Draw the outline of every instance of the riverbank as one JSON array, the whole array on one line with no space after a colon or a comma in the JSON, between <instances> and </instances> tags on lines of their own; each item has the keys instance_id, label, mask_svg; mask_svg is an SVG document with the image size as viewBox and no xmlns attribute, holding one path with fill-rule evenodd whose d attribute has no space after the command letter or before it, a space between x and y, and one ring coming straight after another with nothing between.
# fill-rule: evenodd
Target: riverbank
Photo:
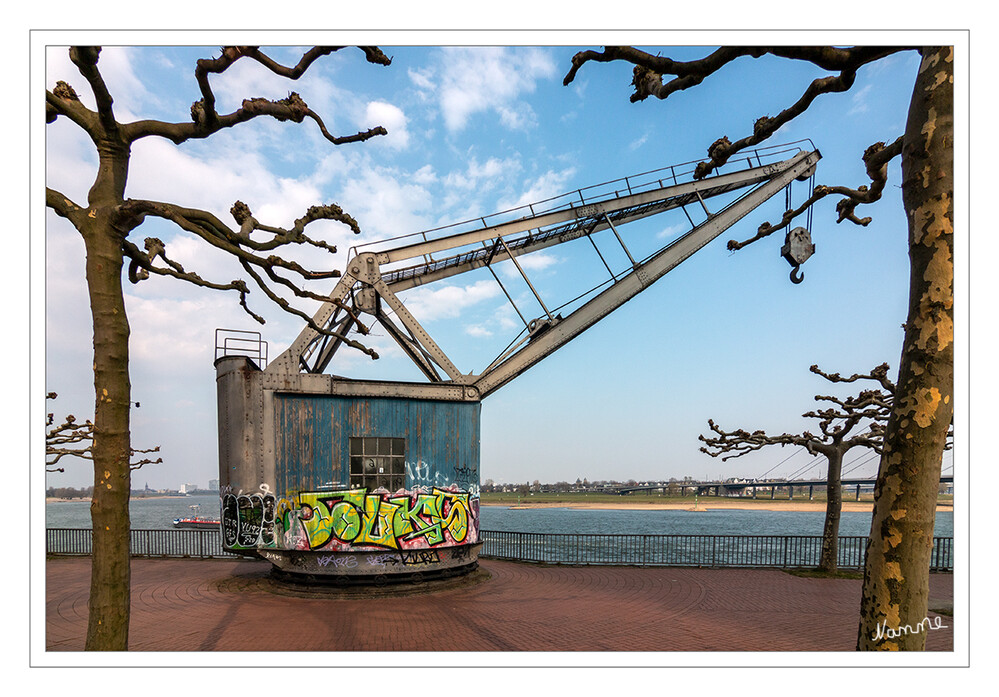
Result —
<instances>
[{"instance_id":1,"label":"riverbank","mask_svg":"<svg viewBox=\"0 0 999 697\"><path fill-rule=\"evenodd\" d=\"M528 509L561 508L587 510L680 510L694 512L703 512L717 510L807 511L826 511L826 503L817 501L761 501L753 502L734 500L720 500L718 501L701 501L695 505L690 502L666 503L650 501L646 502L591 502L497 503L480 502L481 506L497 506L513 509ZM841 511L846 512L869 512L873 510L873 502L843 501ZM938 503L937 511L953 511L953 504Z\"/></svg>"},{"instance_id":2,"label":"riverbank","mask_svg":"<svg viewBox=\"0 0 999 697\"><path fill-rule=\"evenodd\" d=\"M132 495L130 498L131 501L142 500L167 499L175 499L180 500L192 497L191 496L179 495L136 496ZM84 502L91 503L91 497L66 498L46 497L45 503Z\"/></svg>"}]
</instances>

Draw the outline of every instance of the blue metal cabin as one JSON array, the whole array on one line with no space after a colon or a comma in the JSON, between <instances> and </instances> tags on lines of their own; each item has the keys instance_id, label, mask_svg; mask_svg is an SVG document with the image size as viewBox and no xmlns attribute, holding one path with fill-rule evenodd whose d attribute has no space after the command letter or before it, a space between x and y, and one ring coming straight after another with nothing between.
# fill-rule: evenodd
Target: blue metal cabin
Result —
<instances>
[{"instance_id":1,"label":"blue metal cabin","mask_svg":"<svg viewBox=\"0 0 999 697\"><path fill-rule=\"evenodd\" d=\"M220 484L223 545L228 550L252 552L272 562L281 571L318 578L431 576L475 568L479 547L479 486L480 402L369 396L350 396L309 392L317 383L304 375L295 388L286 380L272 381L246 357L230 356L217 359L220 425Z\"/></svg>"}]
</instances>

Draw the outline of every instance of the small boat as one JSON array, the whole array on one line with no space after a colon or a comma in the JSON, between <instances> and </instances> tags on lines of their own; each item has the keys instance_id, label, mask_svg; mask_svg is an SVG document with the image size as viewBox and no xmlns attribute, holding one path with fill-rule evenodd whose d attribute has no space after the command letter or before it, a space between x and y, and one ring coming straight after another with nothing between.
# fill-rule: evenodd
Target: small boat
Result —
<instances>
[{"instance_id":1,"label":"small boat","mask_svg":"<svg viewBox=\"0 0 999 697\"><path fill-rule=\"evenodd\" d=\"M183 529L218 529L221 522L217 519L206 518L199 515L200 505L193 505L189 507L193 510L193 516L186 518L178 518L174 519L173 524L174 528Z\"/></svg>"}]
</instances>

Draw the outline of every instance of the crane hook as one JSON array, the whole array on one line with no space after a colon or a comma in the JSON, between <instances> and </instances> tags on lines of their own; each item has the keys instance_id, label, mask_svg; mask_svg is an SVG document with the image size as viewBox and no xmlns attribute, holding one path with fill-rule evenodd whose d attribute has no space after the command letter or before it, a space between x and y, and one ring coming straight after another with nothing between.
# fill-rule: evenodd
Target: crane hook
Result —
<instances>
[{"instance_id":1,"label":"crane hook","mask_svg":"<svg viewBox=\"0 0 999 697\"><path fill-rule=\"evenodd\" d=\"M800 284L804 279L803 274L799 274L800 265L795 265L792 269L790 273L790 280L795 284Z\"/></svg>"}]
</instances>

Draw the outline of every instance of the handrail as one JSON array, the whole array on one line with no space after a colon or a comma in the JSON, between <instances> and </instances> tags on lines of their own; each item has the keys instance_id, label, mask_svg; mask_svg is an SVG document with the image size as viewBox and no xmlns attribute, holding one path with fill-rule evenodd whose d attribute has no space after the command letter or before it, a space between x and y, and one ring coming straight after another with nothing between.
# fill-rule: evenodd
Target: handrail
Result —
<instances>
[{"instance_id":1,"label":"handrail","mask_svg":"<svg viewBox=\"0 0 999 697\"><path fill-rule=\"evenodd\" d=\"M229 356L243 356L257 360L259 368L266 369L268 360L268 343L263 340L260 332L254 331L217 328L215 335L215 360Z\"/></svg>"},{"instance_id":2,"label":"handrail","mask_svg":"<svg viewBox=\"0 0 999 697\"><path fill-rule=\"evenodd\" d=\"M350 248L348 258L352 258L362 251L375 245L418 237L426 241L428 236L471 225L488 227L492 224L489 220L515 220L518 216L531 217L579 206L591 205L602 200L617 198L626 190L629 194L639 192L646 188L662 188L665 175L640 183L633 183L636 179L667 173L675 185L680 178L684 179L694 174L696 167L702 160L691 160L567 191L548 198L489 214L437 227L357 244ZM745 162L748 169L762 166L764 158L769 162L774 158L800 151L799 146L807 143L811 150L816 150L812 141L806 138L788 143L760 147L740 152L738 157L732 158L726 165L730 168ZM623 184L623 191L613 186ZM548 203L549 208L537 208ZM561 199L566 199L562 203L554 204ZM588 198L584 192L592 192ZM676 168L688 168L681 171Z\"/></svg>"},{"instance_id":3,"label":"handrail","mask_svg":"<svg viewBox=\"0 0 999 697\"><path fill-rule=\"evenodd\" d=\"M514 532L481 530L478 539L483 543L479 557L533 563L588 565L675 566L730 568L805 568L818 566L822 543L822 535L773 535L619 534ZM244 555L223 550L220 531L189 529L130 530L130 548L132 556L142 557L221 558L240 558ZM92 533L91 529L49 528L46 532L46 553L50 555L86 556L92 554ZM838 564L842 568L858 569L863 567L868 538L864 536L839 536ZM934 537L930 568L934 571L952 571L954 564L954 537Z\"/></svg>"}]
</instances>

